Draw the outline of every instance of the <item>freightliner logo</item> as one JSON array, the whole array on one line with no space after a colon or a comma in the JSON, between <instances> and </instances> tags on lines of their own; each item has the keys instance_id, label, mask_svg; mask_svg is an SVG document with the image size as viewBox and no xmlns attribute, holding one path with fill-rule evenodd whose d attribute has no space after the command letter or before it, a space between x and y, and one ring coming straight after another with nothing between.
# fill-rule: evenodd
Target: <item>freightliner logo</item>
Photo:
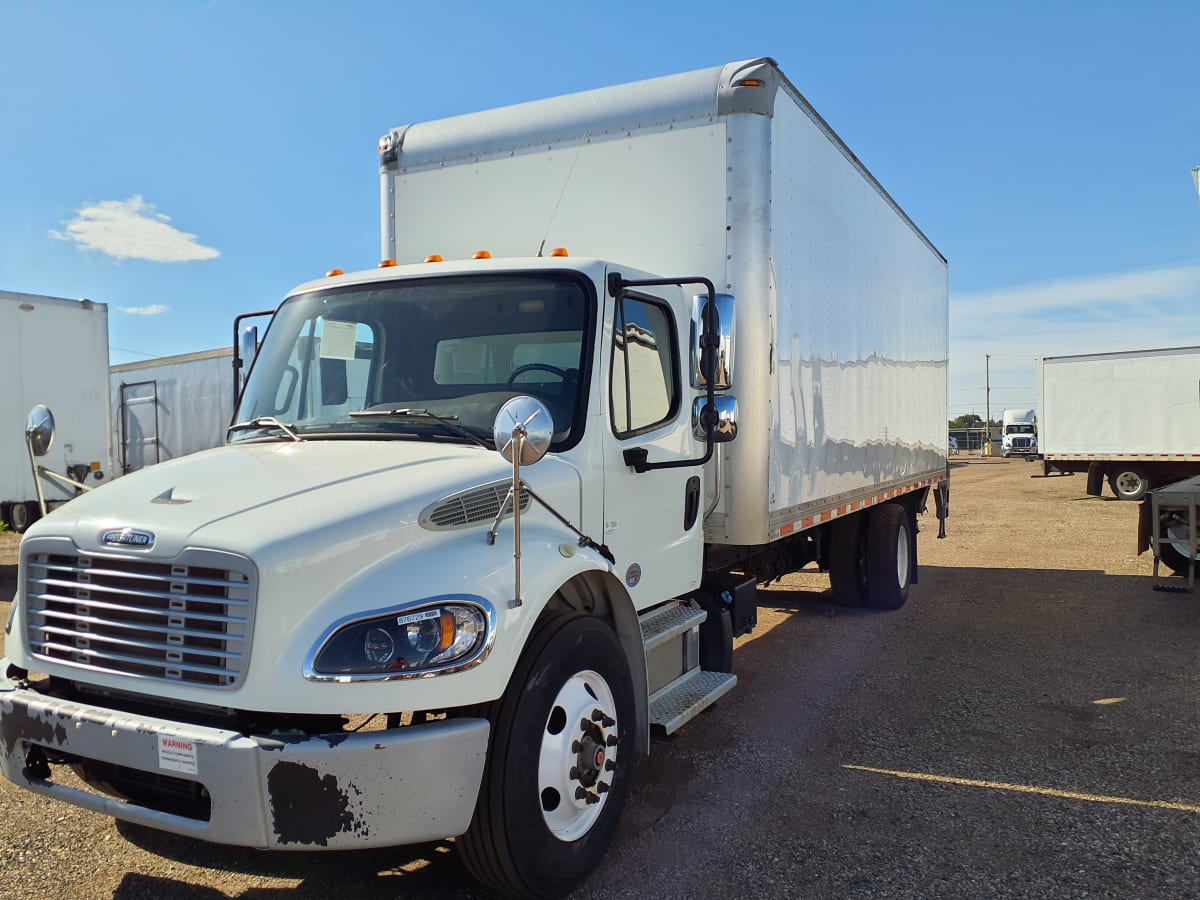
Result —
<instances>
[{"instance_id":1,"label":"freightliner logo","mask_svg":"<svg viewBox=\"0 0 1200 900\"><path fill-rule=\"evenodd\" d=\"M153 546L156 537L151 533L128 528L122 528L105 531L101 536L101 542L107 545L116 546L128 546L147 549Z\"/></svg>"}]
</instances>

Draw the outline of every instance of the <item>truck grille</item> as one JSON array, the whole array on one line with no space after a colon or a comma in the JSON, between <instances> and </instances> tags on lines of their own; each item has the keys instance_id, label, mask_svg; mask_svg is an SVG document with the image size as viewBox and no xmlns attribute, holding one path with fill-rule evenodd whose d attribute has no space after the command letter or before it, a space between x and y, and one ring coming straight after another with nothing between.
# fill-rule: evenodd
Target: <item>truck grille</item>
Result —
<instances>
[{"instance_id":1,"label":"truck grille","mask_svg":"<svg viewBox=\"0 0 1200 900\"><path fill-rule=\"evenodd\" d=\"M42 659L95 670L216 687L233 687L245 674L250 641L254 593L253 566L244 558L213 551L189 550L169 561L37 552L36 545L27 557L27 634L32 653Z\"/></svg>"},{"instance_id":2,"label":"truck grille","mask_svg":"<svg viewBox=\"0 0 1200 900\"><path fill-rule=\"evenodd\" d=\"M1032 439L1027 437L1023 438L1012 438L1012 445L1014 449L1027 449L1031 447Z\"/></svg>"}]
</instances>

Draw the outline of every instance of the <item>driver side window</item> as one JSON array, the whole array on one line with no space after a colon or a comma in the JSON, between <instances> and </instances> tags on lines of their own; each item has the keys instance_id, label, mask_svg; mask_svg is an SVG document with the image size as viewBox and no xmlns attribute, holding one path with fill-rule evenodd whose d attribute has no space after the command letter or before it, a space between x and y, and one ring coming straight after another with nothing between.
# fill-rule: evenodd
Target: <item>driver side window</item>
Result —
<instances>
[{"instance_id":1,"label":"driver side window","mask_svg":"<svg viewBox=\"0 0 1200 900\"><path fill-rule=\"evenodd\" d=\"M678 370L678 349L674 325L669 309L660 302L625 295L619 302L616 311L610 383L610 409L614 434L621 439L651 430L671 420L679 410L680 390L676 374Z\"/></svg>"}]
</instances>

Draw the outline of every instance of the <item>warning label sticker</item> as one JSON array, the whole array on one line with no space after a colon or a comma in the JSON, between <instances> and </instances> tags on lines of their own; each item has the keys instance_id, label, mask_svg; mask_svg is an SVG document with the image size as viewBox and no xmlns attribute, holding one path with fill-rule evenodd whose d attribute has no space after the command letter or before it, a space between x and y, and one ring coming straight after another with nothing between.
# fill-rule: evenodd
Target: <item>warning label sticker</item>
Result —
<instances>
[{"instance_id":1,"label":"warning label sticker","mask_svg":"<svg viewBox=\"0 0 1200 900\"><path fill-rule=\"evenodd\" d=\"M195 742L165 735L160 735L158 739L158 764L161 769L195 775L197 771L197 754Z\"/></svg>"}]
</instances>

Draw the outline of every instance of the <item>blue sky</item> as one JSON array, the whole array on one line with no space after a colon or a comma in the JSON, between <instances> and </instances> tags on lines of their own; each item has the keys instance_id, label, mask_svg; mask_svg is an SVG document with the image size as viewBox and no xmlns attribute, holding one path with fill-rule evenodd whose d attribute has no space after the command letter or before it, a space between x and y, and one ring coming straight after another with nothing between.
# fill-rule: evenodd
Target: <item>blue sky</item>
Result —
<instances>
[{"instance_id":1,"label":"blue sky","mask_svg":"<svg viewBox=\"0 0 1200 900\"><path fill-rule=\"evenodd\" d=\"M290 287L333 268L371 268L379 256L377 138L392 126L764 55L771 55L951 262L951 415L984 409L984 354L991 354L992 411L1036 402L1036 356L1200 344L1200 200L1189 170L1200 162L1200 2L917 3L691 2L522 3L304 2L68 2L0 0L0 289L108 302L113 363L227 345L236 313L274 306Z\"/></svg>"}]
</instances>

